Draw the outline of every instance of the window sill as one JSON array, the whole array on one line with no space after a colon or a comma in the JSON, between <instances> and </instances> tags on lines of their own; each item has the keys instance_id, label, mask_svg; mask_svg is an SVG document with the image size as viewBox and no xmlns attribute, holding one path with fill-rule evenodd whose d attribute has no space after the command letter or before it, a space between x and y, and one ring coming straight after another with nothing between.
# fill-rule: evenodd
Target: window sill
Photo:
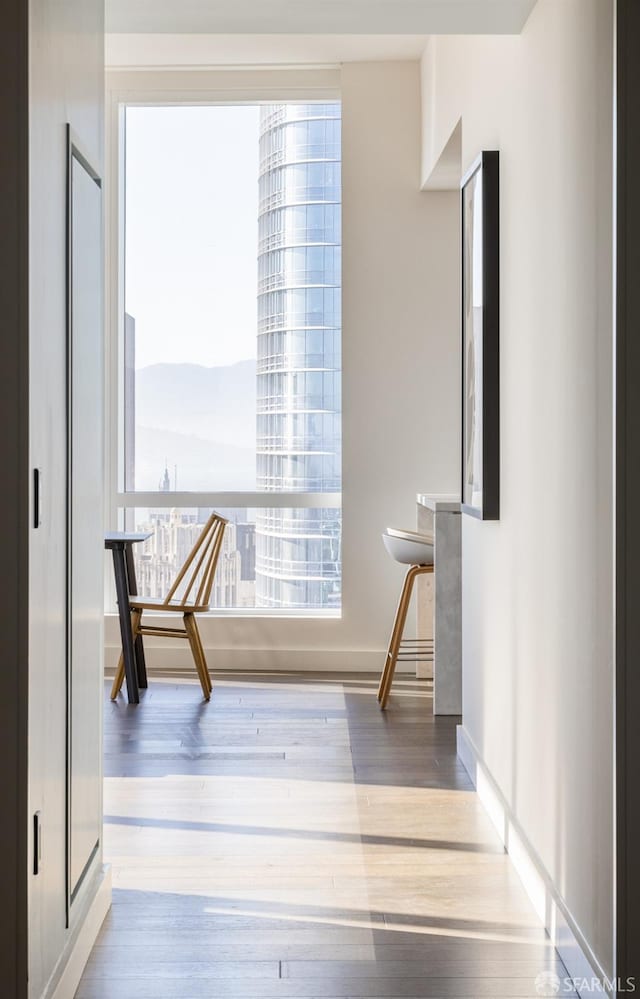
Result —
<instances>
[{"instance_id":1,"label":"window sill","mask_svg":"<svg viewBox=\"0 0 640 999\"><path fill-rule=\"evenodd\" d=\"M227 609L214 609L209 612L197 615L200 619L215 618L281 619L310 620L342 620L342 610L328 610L318 609L314 610L290 609L286 610L272 609L240 608L229 608ZM144 615L156 618L176 619L176 612L169 613L147 610ZM111 608L105 610L105 619L118 619L118 612Z\"/></svg>"}]
</instances>

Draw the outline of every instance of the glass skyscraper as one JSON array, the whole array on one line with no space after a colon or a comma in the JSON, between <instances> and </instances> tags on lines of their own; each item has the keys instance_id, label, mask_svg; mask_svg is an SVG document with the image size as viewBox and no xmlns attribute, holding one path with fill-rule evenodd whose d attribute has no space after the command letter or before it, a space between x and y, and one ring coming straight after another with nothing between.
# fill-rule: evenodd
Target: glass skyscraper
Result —
<instances>
[{"instance_id":1,"label":"glass skyscraper","mask_svg":"<svg viewBox=\"0 0 640 999\"><path fill-rule=\"evenodd\" d=\"M257 394L257 489L294 492L341 491L341 176L340 104L269 104L261 108L260 133ZM340 555L341 513L339 509L271 509L256 511L256 607L327 608L340 606L341 559Z\"/></svg>"}]
</instances>

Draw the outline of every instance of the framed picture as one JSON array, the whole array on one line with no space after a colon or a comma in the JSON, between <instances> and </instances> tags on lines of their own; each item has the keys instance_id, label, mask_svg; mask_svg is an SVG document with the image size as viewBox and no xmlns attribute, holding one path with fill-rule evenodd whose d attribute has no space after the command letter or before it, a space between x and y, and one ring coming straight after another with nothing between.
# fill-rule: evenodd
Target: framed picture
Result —
<instances>
[{"instance_id":1,"label":"framed picture","mask_svg":"<svg viewBox=\"0 0 640 999\"><path fill-rule=\"evenodd\" d=\"M483 151L461 181L462 261L462 466L461 498L463 511L484 520L499 520L500 497L499 357L499 152Z\"/></svg>"}]
</instances>

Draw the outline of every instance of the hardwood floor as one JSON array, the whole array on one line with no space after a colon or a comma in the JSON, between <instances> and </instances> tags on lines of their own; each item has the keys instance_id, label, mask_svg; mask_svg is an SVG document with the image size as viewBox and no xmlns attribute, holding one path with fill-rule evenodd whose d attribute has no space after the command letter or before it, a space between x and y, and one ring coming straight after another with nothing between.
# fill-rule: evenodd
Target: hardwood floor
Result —
<instances>
[{"instance_id":1,"label":"hardwood floor","mask_svg":"<svg viewBox=\"0 0 640 999\"><path fill-rule=\"evenodd\" d=\"M366 675L216 674L212 702L204 705L197 682L152 679L138 706L110 702L105 685L105 855L113 867L114 901L77 992L78 999L196 999L220 997L535 997L535 977L543 972L565 975L455 754L455 718L432 718L429 688L424 681L398 678L386 714L376 704L377 677Z\"/></svg>"}]
</instances>

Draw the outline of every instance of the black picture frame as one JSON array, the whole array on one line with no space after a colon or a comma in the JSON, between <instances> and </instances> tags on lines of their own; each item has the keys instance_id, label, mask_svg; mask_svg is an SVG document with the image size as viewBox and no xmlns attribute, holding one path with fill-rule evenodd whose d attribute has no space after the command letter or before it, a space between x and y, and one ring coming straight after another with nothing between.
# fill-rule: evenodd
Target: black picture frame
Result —
<instances>
[{"instance_id":1,"label":"black picture frame","mask_svg":"<svg viewBox=\"0 0 640 999\"><path fill-rule=\"evenodd\" d=\"M498 520L500 515L500 437L499 316L500 279L499 233L499 151L482 151L461 181L461 246L462 378L461 387L462 425L461 460L461 506L463 512L483 520Z\"/></svg>"}]
</instances>

